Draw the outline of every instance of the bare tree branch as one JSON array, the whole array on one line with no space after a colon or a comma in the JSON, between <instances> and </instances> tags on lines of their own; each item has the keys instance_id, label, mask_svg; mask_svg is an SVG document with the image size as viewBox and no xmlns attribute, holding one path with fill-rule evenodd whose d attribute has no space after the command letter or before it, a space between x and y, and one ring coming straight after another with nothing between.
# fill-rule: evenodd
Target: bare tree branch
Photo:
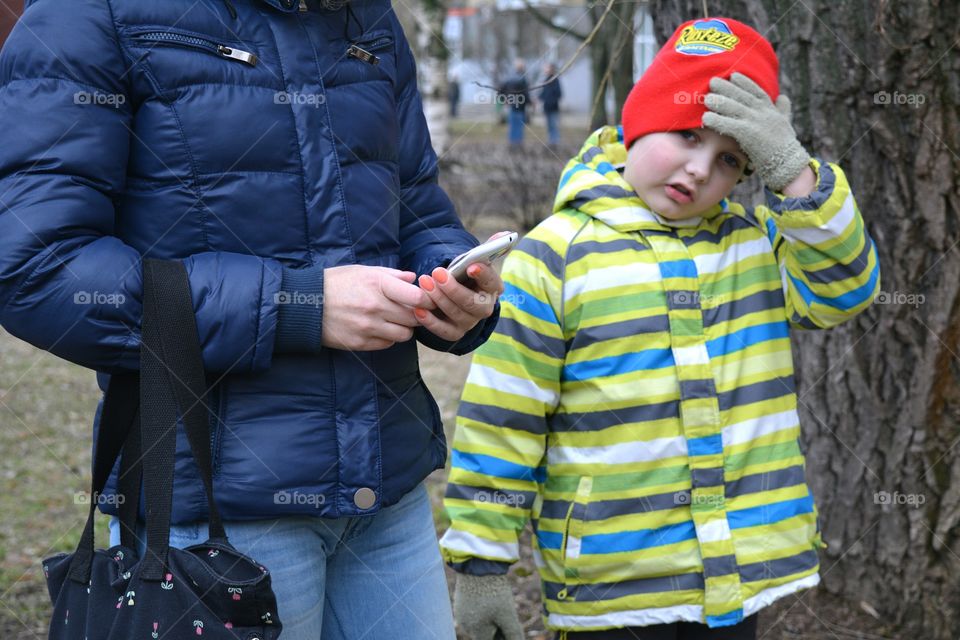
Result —
<instances>
[{"instance_id":1,"label":"bare tree branch","mask_svg":"<svg viewBox=\"0 0 960 640\"><path fill-rule=\"evenodd\" d=\"M525 6L528 13L538 21L546 26L559 32L563 35L569 35L576 38L581 41L585 40L589 36L567 29L561 25L555 24L552 19L544 14L537 8L531 4L530 0L523 0Z\"/></svg>"},{"instance_id":2,"label":"bare tree branch","mask_svg":"<svg viewBox=\"0 0 960 640\"><path fill-rule=\"evenodd\" d=\"M526 88L528 92L544 87L567 71L586 47L590 45L612 9L617 0L608 0L606 7L594 26L592 30L583 41L574 53L554 75L547 79L543 83ZM483 84L474 80L474 84L480 87L498 91L498 88Z\"/></svg>"}]
</instances>

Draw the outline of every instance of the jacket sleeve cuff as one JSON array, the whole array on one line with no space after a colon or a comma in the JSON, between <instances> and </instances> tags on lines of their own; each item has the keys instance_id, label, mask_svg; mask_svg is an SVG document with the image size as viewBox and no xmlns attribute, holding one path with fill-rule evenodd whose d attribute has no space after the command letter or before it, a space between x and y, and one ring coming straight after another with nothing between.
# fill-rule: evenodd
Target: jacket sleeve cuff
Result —
<instances>
[{"instance_id":1,"label":"jacket sleeve cuff","mask_svg":"<svg viewBox=\"0 0 960 640\"><path fill-rule=\"evenodd\" d=\"M496 327L500 313L500 303L497 302L491 316L479 322L458 341L452 342L442 339L423 327L417 327L414 331L415 338L424 345L434 350L451 353L455 355L464 355L471 352L486 342Z\"/></svg>"},{"instance_id":2,"label":"jacket sleeve cuff","mask_svg":"<svg viewBox=\"0 0 960 640\"><path fill-rule=\"evenodd\" d=\"M275 351L281 353L317 353L321 350L323 299L324 268L319 265L299 269L283 267L281 285L281 291L277 294L276 301L279 308Z\"/></svg>"},{"instance_id":3,"label":"jacket sleeve cuff","mask_svg":"<svg viewBox=\"0 0 960 640\"><path fill-rule=\"evenodd\" d=\"M837 186L837 176L831 165L816 157L811 157L809 164L816 177L816 184L809 195L797 197L791 197L777 191L771 190L768 186L764 187L767 205L771 210L782 218L787 214L793 213L800 216L819 211L833 196ZM808 226L809 222L800 221L801 226Z\"/></svg>"},{"instance_id":4,"label":"jacket sleeve cuff","mask_svg":"<svg viewBox=\"0 0 960 640\"><path fill-rule=\"evenodd\" d=\"M462 562L448 562L449 566L457 572L460 573L478 576L500 575L504 575L509 571L510 563L479 558L472 558Z\"/></svg>"}]
</instances>

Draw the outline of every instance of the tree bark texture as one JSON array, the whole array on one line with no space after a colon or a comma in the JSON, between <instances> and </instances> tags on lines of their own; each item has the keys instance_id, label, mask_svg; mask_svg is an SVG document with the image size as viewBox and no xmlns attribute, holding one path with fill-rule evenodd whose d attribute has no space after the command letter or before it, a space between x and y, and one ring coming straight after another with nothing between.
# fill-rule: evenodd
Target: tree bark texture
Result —
<instances>
[{"instance_id":1,"label":"tree bark texture","mask_svg":"<svg viewBox=\"0 0 960 640\"><path fill-rule=\"evenodd\" d=\"M416 54L419 84L425 115L433 146L439 155L449 147L449 112L447 75L449 51L443 37L443 26L447 11L447 3L443 0L419 0L407 6L415 22L415 31L413 42Z\"/></svg>"},{"instance_id":2,"label":"tree bark texture","mask_svg":"<svg viewBox=\"0 0 960 640\"><path fill-rule=\"evenodd\" d=\"M604 20L589 48L591 60L592 86L591 97L595 106L591 112L591 130L613 123L619 123L623 104L633 84L633 19L639 4L638 0L615 0L615 4ZM587 4L594 27L606 11L608 0L595 0ZM613 87L614 97L614 113L607 113L605 97L609 87Z\"/></svg>"},{"instance_id":3,"label":"tree bark texture","mask_svg":"<svg viewBox=\"0 0 960 640\"><path fill-rule=\"evenodd\" d=\"M908 638L954 639L960 626L960 408L960 294L960 65L960 4L954 1L710 0L709 15L731 17L752 25L773 43L781 63L781 90L793 99L795 128L808 151L842 165L880 254L883 292L869 311L831 331L793 332L807 475L819 507L826 550L821 553L823 588L899 627ZM703 16L702 0L657 0L651 4L659 40L663 42L682 21Z\"/></svg>"},{"instance_id":4,"label":"tree bark texture","mask_svg":"<svg viewBox=\"0 0 960 640\"><path fill-rule=\"evenodd\" d=\"M23 9L23 0L0 0L0 46L2 46L17 20L22 13Z\"/></svg>"}]
</instances>

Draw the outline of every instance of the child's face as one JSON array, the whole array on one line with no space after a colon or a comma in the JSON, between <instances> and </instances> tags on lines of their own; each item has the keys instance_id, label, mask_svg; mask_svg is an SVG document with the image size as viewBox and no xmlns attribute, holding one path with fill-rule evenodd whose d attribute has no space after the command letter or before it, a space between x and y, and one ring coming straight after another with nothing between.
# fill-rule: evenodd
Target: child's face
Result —
<instances>
[{"instance_id":1,"label":"child's face","mask_svg":"<svg viewBox=\"0 0 960 640\"><path fill-rule=\"evenodd\" d=\"M629 149L623 176L648 207L665 218L679 220L690 218L704 213L727 196L743 174L747 164L747 157L734 139L705 128L699 128L680 131L651 133L638 138Z\"/></svg>"}]
</instances>

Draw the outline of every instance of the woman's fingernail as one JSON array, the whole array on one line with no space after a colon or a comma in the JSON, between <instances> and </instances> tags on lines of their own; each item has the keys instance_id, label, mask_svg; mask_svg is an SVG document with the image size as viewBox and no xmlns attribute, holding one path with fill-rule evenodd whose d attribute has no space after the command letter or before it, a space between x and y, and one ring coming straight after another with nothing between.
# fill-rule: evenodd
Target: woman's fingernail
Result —
<instances>
[{"instance_id":1,"label":"woman's fingernail","mask_svg":"<svg viewBox=\"0 0 960 640\"><path fill-rule=\"evenodd\" d=\"M471 278L476 277L480 272L482 268L478 265L472 265L467 269L467 273Z\"/></svg>"},{"instance_id":2,"label":"woman's fingernail","mask_svg":"<svg viewBox=\"0 0 960 640\"><path fill-rule=\"evenodd\" d=\"M433 281L430 277L425 275L421 275L419 279L419 283L421 288L427 291L433 291L435 287Z\"/></svg>"},{"instance_id":3,"label":"woman's fingernail","mask_svg":"<svg viewBox=\"0 0 960 640\"><path fill-rule=\"evenodd\" d=\"M415 315L418 319L422 321L423 320L427 317L427 312L424 310L419 308L415 308L414 311Z\"/></svg>"},{"instance_id":4,"label":"woman's fingernail","mask_svg":"<svg viewBox=\"0 0 960 640\"><path fill-rule=\"evenodd\" d=\"M448 279L448 273L444 268L440 268L435 270L433 274L433 278L442 285L446 283Z\"/></svg>"}]
</instances>

